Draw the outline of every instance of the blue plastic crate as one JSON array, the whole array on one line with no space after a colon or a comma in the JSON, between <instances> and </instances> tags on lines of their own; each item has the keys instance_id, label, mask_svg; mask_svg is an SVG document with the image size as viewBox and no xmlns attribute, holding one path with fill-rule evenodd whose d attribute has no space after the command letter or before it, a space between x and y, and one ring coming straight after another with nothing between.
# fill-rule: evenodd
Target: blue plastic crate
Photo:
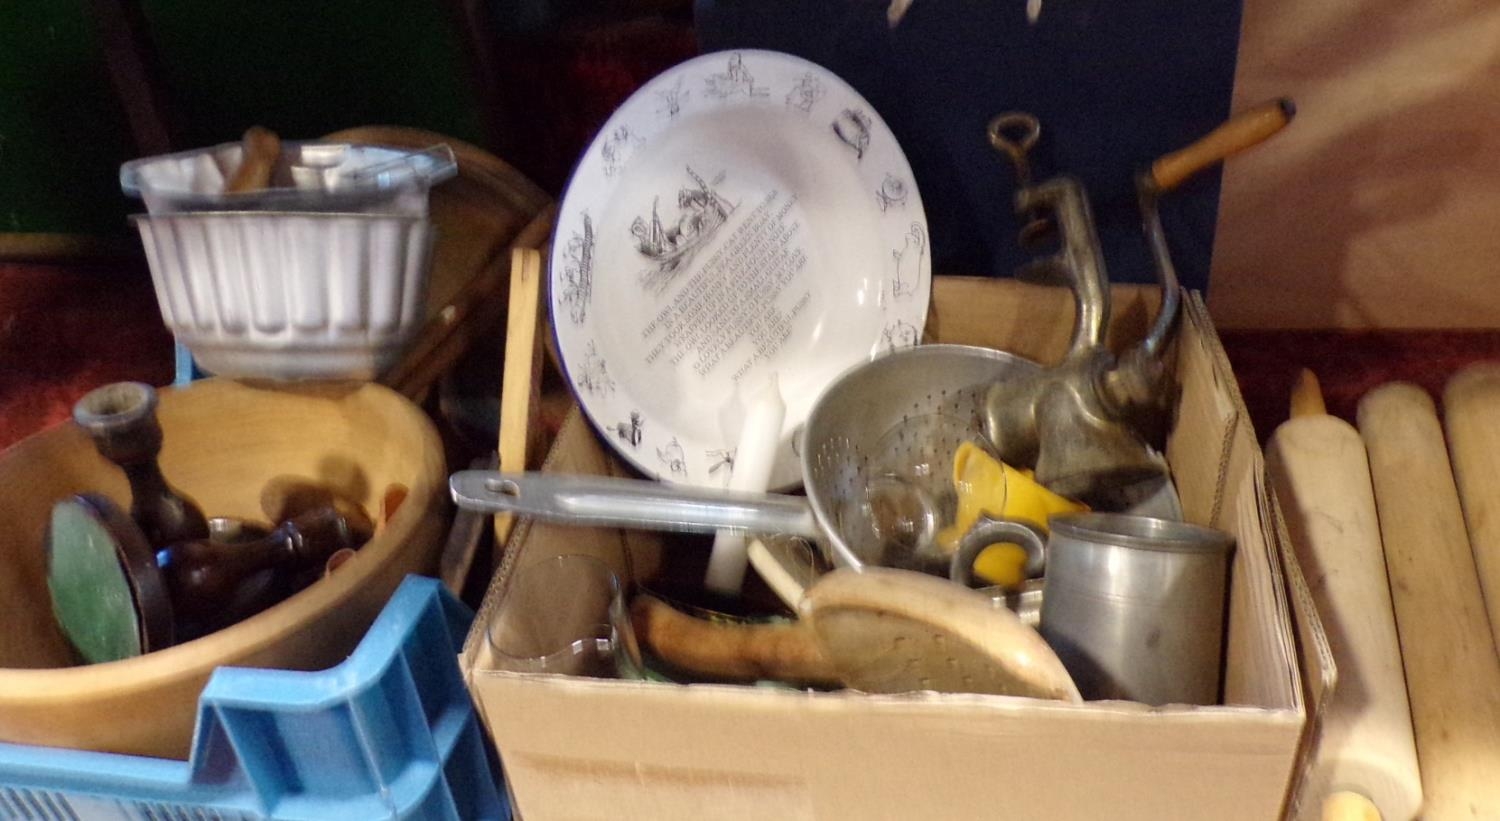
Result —
<instances>
[{"instance_id":1,"label":"blue plastic crate","mask_svg":"<svg viewBox=\"0 0 1500 821\"><path fill-rule=\"evenodd\" d=\"M198 379L208 376L206 372L200 369L188 348L180 342L174 341L174 376L173 385L179 387L187 385Z\"/></svg>"},{"instance_id":2,"label":"blue plastic crate","mask_svg":"<svg viewBox=\"0 0 1500 821\"><path fill-rule=\"evenodd\" d=\"M433 580L411 575L402 583L352 655L336 667L320 672L221 668L212 675L201 697L191 759L182 761L0 743L0 818L32 821L268 819L323 821L330 819L510 819L510 813L456 658L474 615Z\"/></svg>"}]
</instances>

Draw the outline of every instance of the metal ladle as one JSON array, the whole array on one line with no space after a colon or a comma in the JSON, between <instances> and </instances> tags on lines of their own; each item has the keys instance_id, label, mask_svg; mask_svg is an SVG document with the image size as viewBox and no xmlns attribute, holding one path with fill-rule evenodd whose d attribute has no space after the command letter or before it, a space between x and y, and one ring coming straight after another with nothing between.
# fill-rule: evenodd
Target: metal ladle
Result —
<instances>
[{"instance_id":1,"label":"metal ladle","mask_svg":"<svg viewBox=\"0 0 1500 821\"><path fill-rule=\"evenodd\" d=\"M1109 284L1091 210L1081 182L1065 175L1022 187L1016 194L1015 210L1028 220L1022 242L1044 213L1061 238L1060 250L1024 265L1018 276L1068 282L1075 295L1075 322L1069 351L1058 365L990 389L983 403L984 430L1006 464L1034 466L1037 480L1055 492L1097 506L1123 488L1160 480L1168 473L1165 462L1148 444L1151 433L1162 428L1176 394L1163 354L1174 338L1180 311L1180 289L1159 216L1157 200L1192 175L1276 134L1295 114L1291 100L1281 99L1246 110L1189 146L1158 159L1136 179L1144 230L1164 294L1160 312L1146 339L1117 359L1104 344L1110 317ZM1025 150L1006 141L1007 113L991 123L990 140L1020 166Z\"/></svg>"}]
</instances>

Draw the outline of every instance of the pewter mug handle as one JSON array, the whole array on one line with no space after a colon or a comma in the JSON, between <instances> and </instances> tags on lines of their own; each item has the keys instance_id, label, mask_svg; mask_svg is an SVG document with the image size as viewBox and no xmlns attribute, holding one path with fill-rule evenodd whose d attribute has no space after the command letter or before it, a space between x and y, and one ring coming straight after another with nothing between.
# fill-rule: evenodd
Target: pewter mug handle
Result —
<instances>
[{"instance_id":1,"label":"pewter mug handle","mask_svg":"<svg viewBox=\"0 0 1500 821\"><path fill-rule=\"evenodd\" d=\"M1024 573L1029 578L1040 576L1045 566L1046 541L1035 526L1022 521L982 516L962 537L950 563L949 574L950 579L968 587L973 587L973 566L980 553L990 545L998 543L1015 543L1021 545L1028 555Z\"/></svg>"}]
</instances>

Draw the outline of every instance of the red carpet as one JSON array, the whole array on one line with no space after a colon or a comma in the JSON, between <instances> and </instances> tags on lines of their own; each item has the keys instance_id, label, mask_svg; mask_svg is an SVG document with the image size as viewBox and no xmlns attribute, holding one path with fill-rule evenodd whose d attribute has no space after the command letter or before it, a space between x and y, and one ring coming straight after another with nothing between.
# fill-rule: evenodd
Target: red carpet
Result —
<instances>
[{"instance_id":1,"label":"red carpet","mask_svg":"<svg viewBox=\"0 0 1500 821\"><path fill-rule=\"evenodd\" d=\"M1500 360L1500 331L1410 331L1348 332L1326 331L1242 331L1220 332L1259 437L1263 442L1287 416L1290 391L1301 368L1311 368L1320 381L1329 413L1354 424L1359 400L1370 390L1388 381L1406 380L1424 387L1440 405L1443 386L1448 377L1467 364L1484 359Z\"/></svg>"},{"instance_id":2,"label":"red carpet","mask_svg":"<svg viewBox=\"0 0 1500 821\"><path fill-rule=\"evenodd\" d=\"M92 387L112 381L135 380L157 385L169 384L173 376L172 338L163 326L145 264L126 261L110 263L34 264L0 262L0 449L69 416L72 404Z\"/></svg>"}]
</instances>

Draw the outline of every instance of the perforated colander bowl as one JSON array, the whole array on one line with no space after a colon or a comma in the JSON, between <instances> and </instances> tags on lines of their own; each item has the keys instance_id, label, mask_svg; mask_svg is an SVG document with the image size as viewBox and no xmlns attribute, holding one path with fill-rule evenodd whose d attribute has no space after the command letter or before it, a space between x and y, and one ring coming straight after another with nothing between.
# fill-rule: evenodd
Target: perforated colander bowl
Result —
<instances>
[{"instance_id":1,"label":"perforated colander bowl","mask_svg":"<svg viewBox=\"0 0 1500 821\"><path fill-rule=\"evenodd\" d=\"M909 562L893 553L904 540L893 536L884 522L907 520L880 509L882 499L898 505L903 497L921 497L941 515L950 488L954 452L963 440L982 440L984 427L979 417L983 393L995 382L1035 373L1041 366L1015 355L982 347L936 344L902 350L853 367L829 385L812 408L802 437L801 457L806 495L833 562L857 567L864 564L903 565ZM887 482L897 485L895 493L879 492Z\"/></svg>"}]
</instances>

